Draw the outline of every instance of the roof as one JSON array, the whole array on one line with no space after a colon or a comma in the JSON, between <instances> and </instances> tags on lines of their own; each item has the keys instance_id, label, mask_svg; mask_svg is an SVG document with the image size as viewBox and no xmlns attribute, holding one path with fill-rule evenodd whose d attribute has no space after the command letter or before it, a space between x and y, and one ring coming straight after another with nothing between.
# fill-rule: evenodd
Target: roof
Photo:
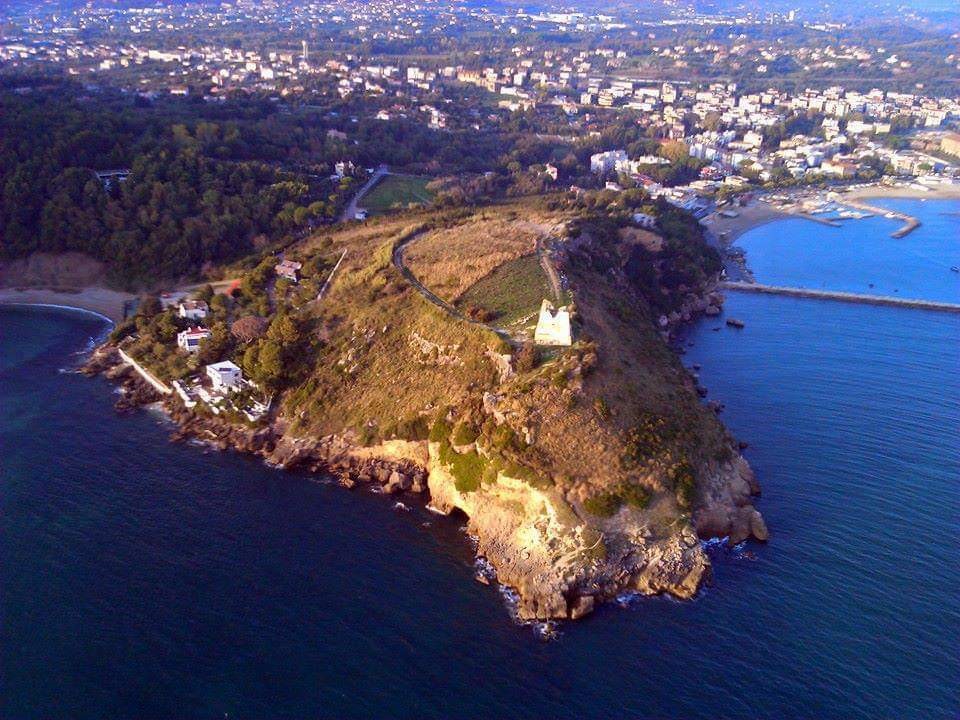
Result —
<instances>
[{"instance_id":1,"label":"roof","mask_svg":"<svg viewBox=\"0 0 960 720\"><path fill-rule=\"evenodd\" d=\"M208 308L207 303L201 300L186 300L181 303L181 306L187 310L200 310L198 309L207 310Z\"/></svg>"},{"instance_id":2,"label":"roof","mask_svg":"<svg viewBox=\"0 0 960 720\"><path fill-rule=\"evenodd\" d=\"M196 327L189 327L184 331L180 334L191 335L203 335L205 336L211 334L211 331L205 328L198 326Z\"/></svg>"},{"instance_id":3,"label":"roof","mask_svg":"<svg viewBox=\"0 0 960 720\"><path fill-rule=\"evenodd\" d=\"M230 372L235 371L240 372L241 370L238 366L231 361L227 360L211 364L206 366L207 370L212 369L217 372Z\"/></svg>"},{"instance_id":4,"label":"roof","mask_svg":"<svg viewBox=\"0 0 960 720\"><path fill-rule=\"evenodd\" d=\"M277 269L292 270L299 270L302 268L302 264L303 263L289 260L283 260L275 266Z\"/></svg>"}]
</instances>

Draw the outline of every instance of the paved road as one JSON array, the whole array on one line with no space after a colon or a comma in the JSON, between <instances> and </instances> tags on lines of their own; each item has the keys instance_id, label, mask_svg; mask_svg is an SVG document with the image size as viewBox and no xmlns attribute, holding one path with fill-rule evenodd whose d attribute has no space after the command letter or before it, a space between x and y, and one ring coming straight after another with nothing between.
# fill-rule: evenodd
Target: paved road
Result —
<instances>
[{"instance_id":1,"label":"paved road","mask_svg":"<svg viewBox=\"0 0 960 720\"><path fill-rule=\"evenodd\" d=\"M358 191L353 197L341 215L340 220L346 221L355 219L358 208L358 202L385 176L390 174L387 165L381 164L362 187Z\"/></svg>"}]
</instances>

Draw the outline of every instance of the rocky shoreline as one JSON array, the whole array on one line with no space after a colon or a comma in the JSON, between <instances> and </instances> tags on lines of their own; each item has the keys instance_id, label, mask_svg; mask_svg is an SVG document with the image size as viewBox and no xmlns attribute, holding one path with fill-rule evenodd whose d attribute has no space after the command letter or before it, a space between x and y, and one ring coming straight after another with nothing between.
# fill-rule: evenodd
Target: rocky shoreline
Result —
<instances>
[{"instance_id":1,"label":"rocky shoreline","mask_svg":"<svg viewBox=\"0 0 960 720\"><path fill-rule=\"evenodd\" d=\"M125 364L109 343L95 349L81 371L89 376L101 374L120 385L119 412L158 402L176 426L171 441L194 440L220 450L231 449L256 455L276 468L334 475L345 488L371 483L387 494L416 493L431 508L446 515L459 510L468 516L468 532L477 540L477 553L496 571L496 581L517 591L517 616L524 621L581 618L599 604L631 591L649 595L667 593L686 600L712 579L711 565L700 541L724 536L732 546L750 537L766 541L768 533L762 517L751 502L759 492L759 486L743 457L714 467L705 486L703 501L693 514L693 523L669 535L652 537L646 529L610 520L601 533L605 552L592 558L589 551L601 541L587 535L586 526L565 524L556 517L563 500L504 477L493 495L484 492L460 493L446 468L437 460L438 450L426 441L390 441L375 447L359 447L338 434L312 439L287 436L282 418L260 428L239 426L214 416L200 415L184 407L175 396L161 396ZM527 522L504 510L505 502L543 509L536 522Z\"/></svg>"}]
</instances>

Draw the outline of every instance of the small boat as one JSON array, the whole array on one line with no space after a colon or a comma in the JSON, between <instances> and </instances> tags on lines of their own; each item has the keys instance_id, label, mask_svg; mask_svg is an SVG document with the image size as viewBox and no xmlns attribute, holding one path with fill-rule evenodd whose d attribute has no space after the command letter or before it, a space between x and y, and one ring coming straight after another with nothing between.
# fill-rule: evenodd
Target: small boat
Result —
<instances>
[{"instance_id":1,"label":"small boat","mask_svg":"<svg viewBox=\"0 0 960 720\"><path fill-rule=\"evenodd\" d=\"M745 327L745 323L743 321L736 318L729 318L726 320L726 324L731 327L741 329Z\"/></svg>"},{"instance_id":2,"label":"small boat","mask_svg":"<svg viewBox=\"0 0 960 720\"><path fill-rule=\"evenodd\" d=\"M953 272L958 273L960 273L960 267L956 266L951 266L950 270Z\"/></svg>"}]
</instances>

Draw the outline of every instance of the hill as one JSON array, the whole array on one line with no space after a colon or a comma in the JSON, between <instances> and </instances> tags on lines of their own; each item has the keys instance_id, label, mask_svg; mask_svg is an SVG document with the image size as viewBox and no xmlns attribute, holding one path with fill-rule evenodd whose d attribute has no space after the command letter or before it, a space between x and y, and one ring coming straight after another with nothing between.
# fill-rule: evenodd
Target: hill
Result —
<instances>
[{"instance_id":1,"label":"hill","mask_svg":"<svg viewBox=\"0 0 960 720\"><path fill-rule=\"evenodd\" d=\"M276 464L339 472L347 483L377 480L388 492L423 491L437 510L466 513L480 553L494 566L500 581L519 590L522 618L579 617L599 602L626 590L691 597L709 575L709 563L697 536L766 537L766 529L748 497L757 490L752 475L716 416L699 401L693 381L664 341L665 326L721 300L712 291L715 257L689 222L663 208L660 237L633 227L629 208L584 200L538 198L475 209L418 211L335 229L298 244L284 258L303 264L299 284L275 279L271 254L247 271L233 296L210 296L212 337L191 357L171 347L178 321L155 306L117 330L112 339L164 380L194 378L205 363L232 358L263 392L274 395L273 411L251 422L234 398L214 416L201 403L188 410L175 395L166 404L187 433L259 452ZM572 317L573 342L567 347L536 346L526 314L535 315L544 298L565 304ZM555 297L518 291L512 266L523 261L527 284ZM227 330L246 316L254 333L241 337ZM497 315L499 282L511 308L510 315ZM484 299L490 307L464 306L464 298Z\"/></svg>"}]
</instances>

